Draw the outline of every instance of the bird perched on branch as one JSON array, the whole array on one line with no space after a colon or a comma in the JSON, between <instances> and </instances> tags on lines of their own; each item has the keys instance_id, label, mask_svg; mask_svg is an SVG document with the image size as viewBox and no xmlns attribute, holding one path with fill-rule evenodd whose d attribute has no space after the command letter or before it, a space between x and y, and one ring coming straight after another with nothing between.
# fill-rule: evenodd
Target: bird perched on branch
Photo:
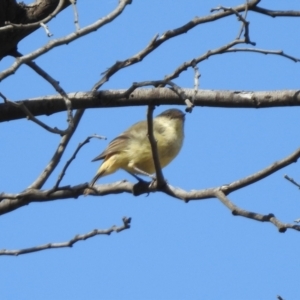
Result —
<instances>
[{"instance_id":1,"label":"bird perched on branch","mask_svg":"<svg viewBox=\"0 0 300 300\"><path fill-rule=\"evenodd\" d=\"M124 132L110 142L107 148L98 156L91 161L105 160L102 163L95 176L90 183L91 188L99 178L114 173L119 169L123 169L133 175L138 174L151 176L155 171L153 160L151 147L148 136L148 130L147 121L142 121L133 125ZM162 168L169 164L178 154L182 146L184 137L184 125L185 115L181 110L175 109L169 109L156 116L153 120L153 130L154 136L157 142L157 150L160 162Z\"/></svg>"}]
</instances>

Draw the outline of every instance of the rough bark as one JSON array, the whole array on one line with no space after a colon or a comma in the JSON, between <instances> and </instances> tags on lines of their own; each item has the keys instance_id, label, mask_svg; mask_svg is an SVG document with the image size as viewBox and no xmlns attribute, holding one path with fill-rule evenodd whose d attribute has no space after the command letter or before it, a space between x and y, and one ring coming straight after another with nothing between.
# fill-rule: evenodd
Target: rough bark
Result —
<instances>
[{"instance_id":1,"label":"rough bark","mask_svg":"<svg viewBox=\"0 0 300 300\"><path fill-rule=\"evenodd\" d=\"M32 4L26 5L23 3L18 3L14 0L0 0L0 60L4 57L17 50L18 43L24 38L40 27L38 24L34 27L30 27L26 26L26 25L41 21L54 11L58 4L60 0L38 0ZM63 7L62 9L70 5L69 1L64 0ZM15 24L24 24L25 26L18 27L14 26L10 26L10 23ZM9 26L5 29L4 28L5 26Z\"/></svg>"}]
</instances>

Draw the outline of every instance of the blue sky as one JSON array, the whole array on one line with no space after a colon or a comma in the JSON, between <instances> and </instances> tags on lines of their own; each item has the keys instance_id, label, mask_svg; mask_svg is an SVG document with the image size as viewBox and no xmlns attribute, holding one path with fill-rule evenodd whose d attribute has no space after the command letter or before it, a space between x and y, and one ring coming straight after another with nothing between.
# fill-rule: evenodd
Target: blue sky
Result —
<instances>
[{"instance_id":1,"label":"blue sky","mask_svg":"<svg viewBox=\"0 0 300 300\"><path fill-rule=\"evenodd\" d=\"M77 234L121 224L123 216L132 217L132 229L109 236L99 236L77 244L71 249L48 250L37 253L12 257L1 256L0 282L2 299L250 299L275 299L278 294L287 300L300 298L298 275L299 263L298 252L299 232L289 230L281 235L273 225L232 216L229 210L216 199L196 201L187 204L159 193L134 197L128 194L102 197L81 197L77 199L32 204L0 217L0 248L14 249L25 248L46 243L67 241ZM299 147L299 108L247 109L228 109L197 107L186 117L184 146L178 157L164 169L164 174L169 183L187 190L208 188L228 183L251 174L290 154ZM144 1L134 0L118 19L94 33L68 45L59 47L35 61L57 80L67 92L89 91L100 78L100 74L118 60L123 60L143 49L155 34L181 26L196 16L208 15L210 9L219 5L220 1ZM200 88L218 90L266 90L299 89L300 65L281 57L248 53L235 53L212 57L200 64ZM233 16L216 22L205 24L163 45L140 63L119 72L104 85L103 89L123 89L138 81L162 79L185 61L228 43L236 37L241 26ZM56 148L59 138L25 119L1 124L0 138L2 142L0 192L21 192L37 177L48 162ZM100 164L90 161L107 147L108 142L133 123L146 117L146 107L95 109L86 112L56 171L44 187L51 188L62 168L80 142L93 133L106 136L108 140L93 140L80 151L63 180L62 185L73 185L90 181ZM237 205L245 209L263 214L274 213L280 220L290 223L300 217L300 193L282 177L287 174L300 182L299 165L294 164L258 183L231 194L230 199ZM250 36L259 48L283 51L300 58L298 32L300 18L273 18L249 12ZM14 75L1 82L0 91L13 101L56 93L52 87L23 65ZM88 5L83 1L78 1L79 20L82 27L111 11L117 4L116 0L99 1L90 0ZM72 9L68 8L48 24L54 39L74 31ZM19 44L19 51L25 54L43 45L49 40L41 28ZM300 10L299 1L267 1L261 1L260 6L272 9ZM66 112L39 118L51 126L66 127ZM175 82L182 87L193 88L193 71L186 71ZM127 173L120 171L99 181L105 183L126 179L134 181ZM1 71L12 63L13 58L5 58L0 63ZM242 2L225 0L221 4L225 6L237 5ZM170 107L162 106L155 109L155 115Z\"/></svg>"}]
</instances>

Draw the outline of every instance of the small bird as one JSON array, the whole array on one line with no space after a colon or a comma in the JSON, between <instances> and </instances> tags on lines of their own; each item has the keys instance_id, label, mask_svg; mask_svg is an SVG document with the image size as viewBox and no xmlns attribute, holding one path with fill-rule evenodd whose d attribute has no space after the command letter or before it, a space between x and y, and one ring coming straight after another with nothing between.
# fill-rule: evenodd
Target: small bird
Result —
<instances>
[{"instance_id":1,"label":"small bird","mask_svg":"<svg viewBox=\"0 0 300 300\"><path fill-rule=\"evenodd\" d=\"M147 133L148 129L147 125L147 121L141 121L133 125L110 142L107 148L98 156L91 161L104 160L97 172L95 176L90 183L91 188L99 178L114 173L119 169L123 169L133 175L138 174L151 176L155 171L153 160L151 147ZM153 120L153 130L154 136L157 142L157 150L160 162L162 168L169 164L177 155L182 147L184 136L184 125L185 115L181 110L175 109L169 109L156 116Z\"/></svg>"}]
</instances>

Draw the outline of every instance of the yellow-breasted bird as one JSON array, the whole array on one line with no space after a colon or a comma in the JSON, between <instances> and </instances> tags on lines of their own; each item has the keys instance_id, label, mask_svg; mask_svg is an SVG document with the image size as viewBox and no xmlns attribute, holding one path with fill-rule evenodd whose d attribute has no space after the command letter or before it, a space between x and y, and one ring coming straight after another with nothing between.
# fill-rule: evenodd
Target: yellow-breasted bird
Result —
<instances>
[{"instance_id":1,"label":"yellow-breasted bird","mask_svg":"<svg viewBox=\"0 0 300 300\"><path fill-rule=\"evenodd\" d=\"M147 121L142 121L133 125L109 143L108 147L98 156L91 161L104 160L90 184L91 188L99 178L114 173L119 169L123 169L132 174L136 174L149 175L154 173L155 169L152 156L151 146L147 134L148 129L147 125ZM181 110L175 109L169 109L156 116L153 120L153 130L154 136L157 142L157 150L160 162L162 168L169 164L177 155L182 147L184 136L184 125L185 115Z\"/></svg>"}]
</instances>

